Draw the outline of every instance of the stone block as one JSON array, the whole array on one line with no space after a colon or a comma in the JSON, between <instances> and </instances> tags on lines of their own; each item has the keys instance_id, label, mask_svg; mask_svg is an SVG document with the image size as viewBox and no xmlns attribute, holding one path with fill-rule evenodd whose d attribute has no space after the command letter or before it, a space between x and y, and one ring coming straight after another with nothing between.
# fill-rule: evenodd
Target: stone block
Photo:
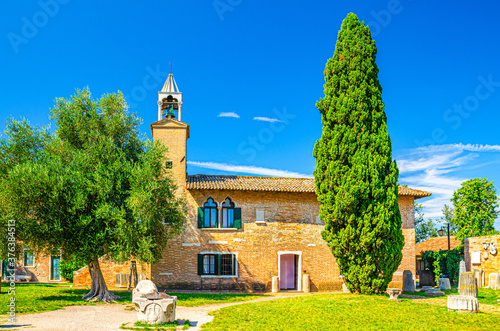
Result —
<instances>
[{"instance_id":1,"label":"stone block","mask_svg":"<svg viewBox=\"0 0 500 331\"><path fill-rule=\"evenodd\" d=\"M406 292L414 292L415 290L415 281L413 278L412 272L409 270L404 270L403 273L403 291Z\"/></svg>"},{"instance_id":2,"label":"stone block","mask_svg":"<svg viewBox=\"0 0 500 331\"><path fill-rule=\"evenodd\" d=\"M450 290L451 288L451 286L449 278L440 278L438 279L439 285L439 289L442 290Z\"/></svg>"},{"instance_id":3,"label":"stone block","mask_svg":"<svg viewBox=\"0 0 500 331\"><path fill-rule=\"evenodd\" d=\"M309 293L310 291L310 278L308 274L304 274L303 277L302 291L306 293Z\"/></svg>"},{"instance_id":4,"label":"stone block","mask_svg":"<svg viewBox=\"0 0 500 331\"><path fill-rule=\"evenodd\" d=\"M474 267L473 273L474 271L474 276L477 280L477 287L480 288L485 286L485 273L483 269L475 268Z\"/></svg>"},{"instance_id":5,"label":"stone block","mask_svg":"<svg viewBox=\"0 0 500 331\"><path fill-rule=\"evenodd\" d=\"M351 292L343 282L342 287L343 294L344 293L349 293L347 294L351 293Z\"/></svg>"},{"instance_id":6,"label":"stone block","mask_svg":"<svg viewBox=\"0 0 500 331\"><path fill-rule=\"evenodd\" d=\"M447 301L447 306L449 310L455 310L461 312L477 312L478 310L478 299L471 296L453 295L452 296L448 296Z\"/></svg>"},{"instance_id":7,"label":"stone block","mask_svg":"<svg viewBox=\"0 0 500 331\"><path fill-rule=\"evenodd\" d=\"M495 290L500 290L500 274L498 273L491 273L489 276L489 288Z\"/></svg>"},{"instance_id":8,"label":"stone block","mask_svg":"<svg viewBox=\"0 0 500 331\"><path fill-rule=\"evenodd\" d=\"M426 295L431 296L444 296L444 293L437 288L432 288L430 289L425 291Z\"/></svg>"},{"instance_id":9,"label":"stone block","mask_svg":"<svg viewBox=\"0 0 500 331\"><path fill-rule=\"evenodd\" d=\"M279 277L277 276L273 276L272 279L272 292L275 293L279 292Z\"/></svg>"}]
</instances>

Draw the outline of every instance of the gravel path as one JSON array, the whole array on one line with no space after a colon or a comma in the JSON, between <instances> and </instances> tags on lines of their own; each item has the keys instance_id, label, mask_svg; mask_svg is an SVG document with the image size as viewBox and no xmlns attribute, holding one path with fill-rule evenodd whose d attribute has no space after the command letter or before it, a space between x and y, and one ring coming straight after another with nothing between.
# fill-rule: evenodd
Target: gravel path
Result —
<instances>
[{"instance_id":1,"label":"gravel path","mask_svg":"<svg viewBox=\"0 0 500 331\"><path fill-rule=\"evenodd\" d=\"M16 323L7 322L4 317L0 322L0 329L3 330L51 330L55 331L60 330L97 330L101 331L116 330L120 330L120 326L124 323L130 322L134 323L138 320L135 310L130 310L131 305L111 304L108 305L84 306L69 306L64 309L35 314L18 315ZM299 295L285 295L281 296L268 296L254 300L242 302L221 304L208 305L197 307L184 307L178 306L176 312L176 320L189 320L192 327L188 330L193 331L200 330L200 326L213 320L213 316L209 316L208 313L228 306L293 297Z\"/></svg>"}]
</instances>

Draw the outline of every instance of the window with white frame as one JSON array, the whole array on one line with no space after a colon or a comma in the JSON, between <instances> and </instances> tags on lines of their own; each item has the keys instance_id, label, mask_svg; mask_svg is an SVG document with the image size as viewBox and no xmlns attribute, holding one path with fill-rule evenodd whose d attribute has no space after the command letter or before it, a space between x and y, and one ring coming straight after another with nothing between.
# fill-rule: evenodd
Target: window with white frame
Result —
<instances>
[{"instance_id":1,"label":"window with white frame","mask_svg":"<svg viewBox=\"0 0 500 331\"><path fill-rule=\"evenodd\" d=\"M233 253L203 253L198 255L198 274L204 276L237 276L237 255Z\"/></svg>"}]
</instances>

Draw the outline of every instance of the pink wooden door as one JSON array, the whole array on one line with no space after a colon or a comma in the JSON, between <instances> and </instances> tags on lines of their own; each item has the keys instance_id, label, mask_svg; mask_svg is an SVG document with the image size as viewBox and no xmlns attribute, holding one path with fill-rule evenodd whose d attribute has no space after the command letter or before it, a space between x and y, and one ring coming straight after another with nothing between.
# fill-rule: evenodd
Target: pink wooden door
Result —
<instances>
[{"instance_id":1,"label":"pink wooden door","mask_svg":"<svg viewBox=\"0 0 500 331\"><path fill-rule=\"evenodd\" d=\"M295 289L295 254L284 254L280 256L280 289Z\"/></svg>"}]
</instances>

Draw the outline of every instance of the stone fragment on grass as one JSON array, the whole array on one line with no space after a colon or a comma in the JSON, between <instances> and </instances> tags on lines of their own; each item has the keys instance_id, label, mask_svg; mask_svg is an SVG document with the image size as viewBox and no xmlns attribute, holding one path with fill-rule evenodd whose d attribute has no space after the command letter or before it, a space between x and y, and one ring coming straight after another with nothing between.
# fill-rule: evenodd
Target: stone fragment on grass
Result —
<instances>
[{"instance_id":1,"label":"stone fragment on grass","mask_svg":"<svg viewBox=\"0 0 500 331\"><path fill-rule=\"evenodd\" d=\"M133 300L137 314L138 320L141 322L151 324L156 324L173 323L175 320L175 314L177 297L168 295L165 293L159 293L154 283L148 280L142 280L133 291Z\"/></svg>"},{"instance_id":2,"label":"stone fragment on grass","mask_svg":"<svg viewBox=\"0 0 500 331\"><path fill-rule=\"evenodd\" d=\"M478 310L478 299L474 297L470 296L454 295L448 296L447 303L448 310L454 310L460 312L477 312Z\"/></svg>"},{"instance_id":3,"label":"stone fragment on grass","mask_svg":"<svg viewBox=\"0 0 500 331\"><path fill-rule=\"evenodd\" d=\"M387 293L389 296L389 300L398 300L398 298L401 293L401 289L397 288L389 288L387 289Z\"/></svg>"},{"instance_id":4,"label":"stone fragment on grass","mask_svg":"<svg viewBox=\"0 0 500 331\"><path fill-rule=\"evenodd\" d=\"M500 290L500 274L498 273L491 273L489 276L489 288L495 290Z\"/></svg>"},{"instance_id":5,"label":"stone fragment on grass","mask_svg":"<svg viewBox=\"0 0 500 331\"><path fill-rule=\"evenodd\" d=\"M438 281L439 285L439 289L442 290L450 290L451 288L451 286L449 278L439 278Z\"/></svg>"}]
</instances>

